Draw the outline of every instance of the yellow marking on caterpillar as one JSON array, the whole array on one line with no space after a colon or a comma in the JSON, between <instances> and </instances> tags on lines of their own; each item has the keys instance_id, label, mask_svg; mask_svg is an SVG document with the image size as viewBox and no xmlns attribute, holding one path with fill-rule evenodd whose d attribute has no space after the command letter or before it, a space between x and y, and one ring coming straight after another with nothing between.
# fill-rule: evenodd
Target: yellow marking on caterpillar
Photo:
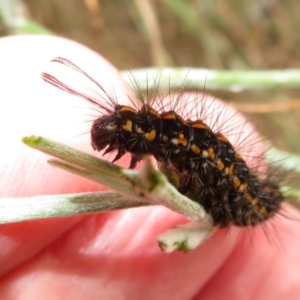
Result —
<instances>
[{"instance_id":1,"label":"yellow marking on caterpillar","mask_svg":"<svg viewBox=\"0 0 300 300\"><path fill-rule=\"evenodd\" d=\"M128 106L122 106L122 109L121 107L120 112L131 112L137 114L136 110Z\"/></svg>"},{"instance_id":2,"label":"yellow marking on caterpillar","mask_svg":"<svg viewBox=\"0 0 300 300\"><path fill-rule=\"evenodd\" d=\"M193 125L192 123L192 128L199 129L201 129L210 130L210 129L206 124L202 123L194 123Z\"/></svg>"},{"instance_id":3,"label":"yellow marking on caterpillar","mask_svg":"<svg viewBox=\"0 0 300 300\"><path fill-rule=\"evenodd\" d=\"M123 129L127 131L132 132L132 126L133 124L131 120L127 120L125 124L124 126L123 124Z\"/></svg>"},{"instance_id":4,"label":"yellow marking on caterpillar","mask_svg":"<svg viewBox=\"0 0 300 300\"><path fill-rule=\"evenodd\" d=\"M202 151L201 150L197 145L193 144L192 143L191 148L191 149L194 154L198 154Z\"/></svg>"},{"instance_id":5,"label":"yellow marking on caterpillar","mask_svg":"<svg viewBox=\"0 0 300 300\"><path fill-rule=\"evenodd\" d=\"M214 149L215 148L211 147L208 149L208 156L212 161L215 157L215 154Z\"/></svg>"},{"instance_id":6,"label":"yellow marking on caterpillar","mask_svg":"<svg viewBox=\"0 0 300 300\"><path fill-rule=\"evenodd\" d=\"M217 164L217 167L221 172L224 168L224 163L220 160L218 160L216 166Z\"/></svg>"},{"instance_id":7,"label":"yellow marking on caterpillar","mask_svg":"<svg viewBox=\"0 0 300 300\"><path fill-rule=\"evenodd\" d=\"M156 135L156 130L152 129L150 132L146 133L145 134L145 138L149 141L153 141L155 139Z\"/></svg>"}]
</instances>

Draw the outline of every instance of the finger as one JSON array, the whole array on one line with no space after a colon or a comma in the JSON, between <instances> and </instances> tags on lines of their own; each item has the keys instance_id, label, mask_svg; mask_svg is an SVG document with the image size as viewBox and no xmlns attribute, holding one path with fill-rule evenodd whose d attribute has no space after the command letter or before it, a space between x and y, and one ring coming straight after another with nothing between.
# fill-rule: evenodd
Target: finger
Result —
<instances>
[{"instance_id":1,"label":"finger","mask_svg":"<svg viewBox=\"0 0 300 300\"><path fill-rule=\"evenodd\" d=\"M68 95L52 87L41 79L41 74L48 66L52 58L58 55L78 58L85 57L84 65L89 65L92 73L104 84L114 82L117 86L120 81L117 71L105 60L86 48L74 42L59 38L36 36L20 36L0 39L1 54L0 61L1 68L0 73L1 88L0 107L0 133L1 139L0 172L1 176L0 193L1 197L17 197L47 194L70 193L101 190L100 186L92 182L53 168L46 164L47 156L31 149L21 143L21 138L27 135L43 135L67 143L81 145L81 149L90 148L89 136L85 135L80 139L70 139L82 132L77 117L69 111L77 107L84 107L86 103ZM5 262L1 266L2 274L6 270L29 258L51 243L59 236L68 230L82 218L74 218L57 219L29 222L25 222L9 225L0 225L0 236L1 244L6 246L0 247L0 261ZM95 61L91 65L90 60Z\"/></svg>"},{"instance_id":2,"label":"finger","mask_svg":"<svg viewBox=\"0 0 300 300\"><path fill-rule=\"evenodd\" d=\"M45 156L24 146L20 141L23 136L34 134L44 136L73 144L80 144L91 151L89 136L84 134L79 140L73 138L82 132L82 120L76 119L79 114L72 113L72 109L79 107L84 107L88 105L85 101L58 90L41 80L41 74L50 64L50 60L56 55L65 55L71 57L86 57L83 65L89 65L90 73L100 80L104 86L113 82L116 87L121 89L121 81L118 73L110 64L90 50L73 42L58 38L26 36L1 39L1 48L3 55L1 59L1 82L6 83L1 86L1 126L0 131L2 139L1 156L1 195L8 197L28 196L43 193L59 193L76 191L84 189L88 190L90 185L95 187L90 181L78 180L76 185L71 183L76 176L51 168L45 163ZM23 51L16 53L21 46ZM93 58L96 62L92 64Z\"/></svg>"},{"instance_id":3,"label":"finger","mask_svg":"<svg viewBox=\"0 0 300 300\"><path fill-rule=\"evenodd\" d=\"M223 265L197 294L194 299L219 299L226 295L226 298L235 300L242 299L285 299L290 297L296 299L300 297L299 277L300 255L299 249L300 245L299 220L299 212L286 205L283 208L285 216L278 216L262 225L254 228L243 229L239 240L234 250Z\"/></svg>"}]
</instances>

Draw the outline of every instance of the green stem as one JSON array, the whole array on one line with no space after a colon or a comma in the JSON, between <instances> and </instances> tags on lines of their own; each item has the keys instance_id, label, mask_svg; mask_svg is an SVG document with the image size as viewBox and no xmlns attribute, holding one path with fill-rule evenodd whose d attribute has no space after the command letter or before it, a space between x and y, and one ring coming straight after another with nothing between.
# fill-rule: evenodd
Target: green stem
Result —
<instances>
[{"instance_id":1,"label":"green stem","mask_svg":"<svg viewBox=\"0 0 300 300\"><path fill-rule=\"evenodd\" d=\"M191 68L184 67L180 68L164 68L160 69L154 68L146 68L127 71L123 71L122 75L125 81L132 85L130 78L135 78L136 82L138 82L141 89L151 88L158 76L161 88L168 88L171 81L172 82L172 86L180 88L184 81L188 81L190 86L194 87L212 89L225 89L235 91L240 91L247 89L289 87L300 87L300 69L270 70L216 70L200 68Z\"/></svg>"},{"instance_id":2,"label":"green stem","mask_svg":"<svg viewBox=\"0 0 300 300\"><path fill-rule=\"evenodd\" d=\"M150 205L142 202L135 202L130 199L125 198L119 194L111 192L104 192L102 193L63 194L59 195L45 195L33 197L15 198L0 198L0 224L24 221L25 220L30 220L57 217L64 217L74 215L108 211L116 209L122 209Z\"/></svg>"},{"instance_id":3,"label":"green stem","mask_svg":"<svg viewBox=\"0 0 300 300\"><path fill-rule=\"evenodd\" d=\"M87 194L87 199L85 200L84 195L59 195L24 198L25 200L5 199L0 203L0 222L12 222L31 219L49 217L65 216L82 213L105 211L109 209L135 207L143 205L163 205L188 218L195 221L200 221L208 226L212 226L211 216L207 214L202 206L181 194L171 185L163 174L155 169L151 163L150 159L146 159L140 170L128 170L72 148L57 142L52 141L42 137L31 136L23 138L23 142L27 145L56 158L48 160L50 164L94 181L112 189L121 195L111 193L99 194L91 201L92 194ZM14 208L20 204L19 210L13 215ZM82 203L78 207L78 197L80 197ZM2 204L4 215L1 214L1 204ZM110 203L112 196L114 201Z\"/></svg>"}]
</instances>

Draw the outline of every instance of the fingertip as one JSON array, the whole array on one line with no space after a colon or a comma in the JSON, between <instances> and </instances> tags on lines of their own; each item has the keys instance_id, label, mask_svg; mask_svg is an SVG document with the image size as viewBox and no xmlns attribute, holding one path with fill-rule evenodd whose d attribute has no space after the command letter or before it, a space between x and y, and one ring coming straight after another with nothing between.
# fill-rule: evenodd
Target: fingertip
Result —
<instances>
[{"instance_id":1,"label":"fingertip","mask_svg":"<svg viewBox=\"0 0 300 300\"><path fill-rule=\"evenodd\" d=\"M54 36L15 36L0 39L1 54L0 61L0 77L1 85L0 118L1 153L0 162L1 185L0 194L7 197L26 196L45 193L76 192L91 190L95 190L97 185L88 181L62 171L55 170L45 163L48 158L44 155L26 147L21 141L24 136L33 135L40 135L78 147L82 150L92 151L90 146L89 135L84 135L77 139L72 139L83 131L82 122L86 117L82 112L81 108L89 107L85 101L49 85L41 79L41 74L52 66L50 60L57 56L65 57L77 63L104 85L111 87L112 81L116 90L124 90L124 85L118 72L111 64L98 54L75 42Z\"/></svg>"}]
</instances>

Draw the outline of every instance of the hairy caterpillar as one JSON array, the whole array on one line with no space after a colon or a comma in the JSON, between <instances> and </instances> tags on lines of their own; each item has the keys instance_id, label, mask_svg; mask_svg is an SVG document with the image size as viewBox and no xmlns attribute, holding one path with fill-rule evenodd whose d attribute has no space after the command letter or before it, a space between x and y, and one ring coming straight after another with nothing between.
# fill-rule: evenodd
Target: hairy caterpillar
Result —
<instances>
[{"instance_id":1,"label":"hairy caterpillar","mask_svg":"<svg viewBox=\"0 0 300 300\"><path fill-rule=\"evenodd\" d=\"M118 99L109 93L97 82L73 63L63 58L57 58L52 61L71 68L85 76L95 84L105 96L100 99L79 92L60 81L50 74L43 73L42 78L47 82L61 89L87 100L99 109L99 115L94 121L91 128L91 143L93 148L98 151L105 150L103 154L117 152L112 162L118 161L126 152L131 154L130 168L134 168L145 155L151 155L158 161L163 172L172 174L173 179L177 182L176 186L181 193L189 195L191 199L200 203L212 217L215 224L223 227L233 224L239 226L256 225L274 216L280 208L283 198L278 186L267 178L261 179L255 170L250 168L229 140L218 130L211 127L203 120L202 116L205 112L202 103L202 98L185 98L183 89L180 93L170 97L172 100L166 103L164 97L155 90L153 94L149 89L145 98L135 81L135 86L139 102L134 101L129 95L130 105L125 105L118 103ZM192 102L194 113L188 112L184 113L184 109Z\"/></svg>"}]
</instances>

